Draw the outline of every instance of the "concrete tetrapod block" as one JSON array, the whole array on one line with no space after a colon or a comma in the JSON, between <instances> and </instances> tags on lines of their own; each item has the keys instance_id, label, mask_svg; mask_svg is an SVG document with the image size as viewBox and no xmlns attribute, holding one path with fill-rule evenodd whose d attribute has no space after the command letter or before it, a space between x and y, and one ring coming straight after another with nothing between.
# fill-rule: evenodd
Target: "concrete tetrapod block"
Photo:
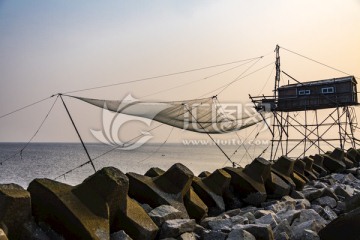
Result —
<instances>
[{"instance_id":1,"label":"concrete tetrapod block","mask_svg":"<svg viewBox=\"0 0 360 240\"><path fill-rule=\"evenodd\" d=\"M227 188L228 189L230 183L231 177L225 170L218 169L208 176L202 179L195 176L192 183L192 186L197 195L201 198L208 208L208 212L210 216L214 216L219 214L225 211L225 205L223 197L223 194Z\"/></svg>"},{"instance_id":2,"label":"concrete tetrapod block","mask_svg":"<svg viewBox=\"0 0 360 240\"><path fill-rule=\"evenodd\" d=\"M258 205L265 201L267 196L264 182L270 177L270 164L264 159L260 158L256 158L249 164L243 169L239 168L226 167L224 170L231 175L231 184L233 187L236 194L245 202L254 205Z\"/></svg>"},{"instance_id":3,"label":"concrete tetrapod block","mask_svg":"<svg viewBox=\"0 0 360 240\"><path fill-rule=\"evenodd\" d=\"M345 156L344 155L343 161L345 164L347 169L353 168L355 165L355 163L351 160Z\"/></svg>"},{"instance_id":4,"label":"concrete tetrapod block","mask_svg":"<svg viewBox=\"0 0 360 240\"><path fill-rule=\"evenodd\" d=\"M11 239L19 238L21 231L19 231L19 227L23 225L26 222L30 220L31 216L31 204L30 193L24 189L20 186L15 184L0 184L0 223L2 222L6 225L8 237Z\"/></svg>"},{"instance_id":5,"label":"concrete tetrapod block","mask_svg":"<svg viewBox=\"0 0 360 240\"><path fill-rule=\"evenodd\" d=\"M108 217L101 217L91 211L72 192L73 187L65 184L48 179L35 179L29 184L28 191L30 192L32 200L32 211L36 221L39 222L46 222L51 228L60 233L66 238L73 239L110 239L110 229Z\"/></svg>"},{"instance_id":6,"label":"concrete tetrapod block","mask_svg":"<svg viewBox=\"0 0 360 240\"><path fill-rule=\"evenodd\" d=\"M269 198L280 198L289 194L290 190L290 186L279 177L275 174L271 172L271 163L263 158L256 158L253 162L254 167L250 168L245 168L244 170L248 175L253 176L253 178L257 179L258 182L264 182L266 191L268 199Z\"/></svg>"},{"instance_id":7,"label":"concrete tetrapod block","mask_svg":"<svg viewBox=\"0 0 360 240\"><path fill-rule=\"evenodd\" d=\"M123 230L133 238L137 239L139 236L142 239L154 239L158 231L157 227L151 219L139 204L128 197L129 181L127 176L118 169L111 167L105 167L86 179L83 183L75 187L72 191L85 205L95 213L98 213L99 216L105 216L100 210L99 206L108 206L109 210L110 230L112 232Z\"/></svg>"},{"instance_id":8,"label":"concrete tetrapod block","mask_svg":"<svg viewBox=\"0 0 360 240\"><path fill-rule=\"evenodd\" d=\"M334 158L327 154L324 154L323 157L324 157L324 161L323 164L326 169L331 173L339 172L343 172L346 168L346 166L344 162L334 159Z\"/></svg>"},{"instance_id":9,"label":"concrete tetrapod block","mask_svg":"<svg viewBox=\"0 0 360 240\"><path fill-rule=\"evenodd\" d=\"M296 186L294 182L291 177L292 173L293 173L294 165L295 161L285 156L281 156L271 167L271 171L276 174L280 177L288 184L290 185L291 191L293 188L294 190Z\"/></svg>"},{"instance_id":10,"label":"concrete tetrapod block","mask_svg":"<svg viewBox=\"0 0 360 240\"><path fill-rule=\"evenodd\" d=\"M274 198L272 199L280 198L284 196L289 194L290 190L290 186L285 182L278 176L275 174L271 172L271 163L262 158L258 158L254 160L254 162L257 166L249 169L254 169L250 172L248 167L245 171L247 171L248 175L254 176L255 179L260 182L264 182L267 195L268 198Z\"/></svg>"},{"instance_id":11,"label":"concrete tetrapod block","mask_svg":"<svg viewBox=\"0 0 360 240\"><path fill-rule=\"evenodd\" d=\"M284 196L289 195L290 191L291 188L289 184L288 184L283 180L279 176L272 172L270 172L271 176L270 177L265 183L266 190L268 197L268 198L275 199L280 199Z\"/></svg>"},{"instance_id":12,"label":"concrete tetrapod block","mask_svg":"<svg viewBox=\"0 0 360 240\"><path fill-rule=\"evenodd\" d=\"M193 173L187 168L183 165L179 163L175 164L168 170L163 174L157 177L153 178L134 173L127 173L129 180L129 196L132 197L141 203L145 203L149 204L153 208L157 207L161 205L170 205L182 212L184 218L189 218L188 214L184 205L183 199L185 195L190 189L193 177Z\"/></svg>"},{"instance_id":13,"label":"concrete tetrapod block","mask_svg":"<svg viewBox=\"0 0 360 240\"><path fill-rule=\"evenodd\" d=\"M339 148L335 148L333 152L329 154L328 153L323 155L324 159L323 164L330 172L341 172L345 170L346 168L346 166L344 162L343 163L344 156L344 152Z\"/></svg>"},{"instance_id":14,"label":"concrete tetrapod block","mask_svg":"<svg viewBox=\"0 0 360 240\"><path fill-rule=\"evenodd\" d=\"M329 174L328 170L323 166L323 162L324 158L322 155L317 154L313 156L309 156L314 160L313 165L313 169L319 173L319 177L323 177Z\"/></svg>"},{"instance_id":15,"label":"concrete tetrapod block","mask_svg":"<svg viewBox=\"0 0 360 240\"><path fill-rule=\"evenodd\" d=\"M203 201L195 192L191 187L188 192L185 196L183 200L185 206L190 218L194 219L198 222L199 222L204 218L208 216L208 208L206 204Z\"/></svg>"},{"instance_id":16,"label":"concrete tetrapod block","mask_svg":"<svg viewBox=\"0 0 360 240\"><path fill-rule=\"evenodd\" d=\"M270 176L271 168L271 163L266 160L263 158L259 157L257 158L256 158L249 164L245 166L244 171L248 176L252 176L252 178L258 182L264 183Z\"/></svg>"},{"instance_id":17,"label":"concrete tetrapod block","mask_svg":"<svg viewBox=\"0 0 360 240\"><path fill-rule=\"evenodd\" d=\"M347 152L347 157L356 165L354 166L359 166L360 158L360 154L357 150L353 148L349 148Z\"/></svg>"},{"instance_id":18,"label":"concrete tetrapod block","mask_svg":"<svg viewBox=\"0 0 360 240\"><path fill-rule=\"evenodd\" d=\"M313 169L313 165L314 161L311 157L307 157L307 156L302 159L302 160L305 164L305 176L306 176L310 179L309 175L315 178L316 180L319 176L319 173L315 170Z\"/></svg>"},{"instance_id":19,"label":"concrete tetrapod block","mask_svg":"<svg viewBox=\"0 0 360 240\"><path fill-rule=\"evenodd\" d=\"M345 153L343 149L339 148L335 148L333 152L330 155L330 156L339 161L341 161L345 164L346 168L350 168L354 167L354 162L347 158Z\"/></svg>"},{"instance_id":20,"label":"concrete tetrapod block","mask_svg":"<svg viewBox=\"0 0 360 240\"><path fill-rule=\"evenodd\" d=\"M314 154L316 155L310 155L310 157L314 160L314 164L315 164L321 167L324 167L323 162L324 158L323 156L319 154Z\"/></svg>"},{"instance_id":21,"label":"concrete tetrapod block","mask_svg":"<svg viewBox=\"0 0 360 240\"><path fill-rule=\"evenodd\" d=\"M300 175L295 172L294 171L292 175L291 176L291 177L294 182L296 186L296 188L294 188L298 191L301 191L304 187L306 183L306 180Z\"/></svg>"},{"instance_id":22,"label":"concrete tetrapod block","mask_svg":"<svg viewBox=\"0 0 360 240\"><path fill-rule=\"evenodd\" d=\"M149 169L144 175L144 176L153 177L157 177L165 173L165 171L157 167L153 167Z\"/></svg>"},{"instance_id":23,"label":"concrete tetrapod block","mask_svg":"<svg viewBox=\"0 0 360 240\"><path fill-rule=\"evenodd\" d=\"M212 174L208 171L204 171L202 172L197 176L200 178L201 178L207 177Z\"/></svg>"},{"instance_id":24,"label":"concrete tetrapod block","mask_svg":"<svg viewBox=\"0 0 360 240\"><path fill-rule=\"evenodd\" d=\"M309 179L306 175L305 177L305 169L306 163L299 159L296 159L294 165L294 169L293 173L295 173L302 179L306 182L309 182L310 180L314 180L316 179L315 176L310 176L310 178ZM296 184L295 180L294 181Z\"/></svg>"},{"instance_id":25,"label":"concrete tetrapod block","mask_svg":"<svg viewBox=\"0 0 360 240\"><path fill-rule=\"evenodd\" d=\"M73 188L72 191L87 207L95 213L100 216L106 217L107 208L103 207L101 210L100 206L108 206L109 212L110 228L111 232L116 232L120 230L119 227L115 227L114 224L116 218L119 211L125 211L127 203L127 195L129 186L129 182L127 176L119 170L113 167L105 167L94 174L90 176L81 183Z\"/></svg>"},{"instance_id":26,"label":"concrete tetrapod block","mask_svg":"<svg viewBox=\"0 0 360 240\"><path fill-rule=\"evenodd\" d=\"M180 163L176 163L168 169L165 173L158 177L154 178L154 183L160 188L164 191L175 194L180 193L183 197L187 193L190 188L194 174L186 167L182 164Z\"/></svg>"},{"instance_id":27,"label":"concrete tetrapod block","mask_svg":"<svg viewBox=\"0 0 360 240\"><path fill-rule=\"evenodd\" d=\"M159 230L155 223L151 219L142 207L134 200L127 196L127 203L125 211L119 211L118 220L118 224L121 230L124 230L131 238L136 239L143 239L148 240L155 239Z\"/></svg>"},{"instance_id":28,"label":"concrete tetrapod block","mask_svg":"<svg viewBox=\"0 0 360 240\"><path fill-rule=\"evenodd\" d=\"M208 208L202 200L194 191L192 187L190 187L189 191L186 193L183 199L185 207L190 218L194 219L198 222L199 222L204 218L206 217L208 212ZM165 171L159 168L155 167L153 167L148 170L145 174L145 176L152 177L152 178L157 177L165 173Z\"/></svg>"}]
</instances>

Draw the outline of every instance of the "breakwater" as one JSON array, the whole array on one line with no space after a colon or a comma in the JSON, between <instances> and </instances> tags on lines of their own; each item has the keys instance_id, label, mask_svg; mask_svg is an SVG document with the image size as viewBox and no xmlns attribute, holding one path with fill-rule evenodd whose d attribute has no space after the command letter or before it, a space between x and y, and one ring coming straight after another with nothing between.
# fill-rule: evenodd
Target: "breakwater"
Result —
<instances>
[{"instance_id":1,"label":"breakwater","mask_svg":"<svg viewBox=\"0 0 360 240\"><path fill-rule=\"evenodd\" d=\"M48 179L34 179L26 190L15 184L0 184L0 239L162 239L321 239L356 239L360 234L360 228L356 227L360 219L360 186L359 173L360 152L355 149L346 150L336 149L323 155L316 155L294 160L283 156L273 164L261 158L257 158L243 168L228 167L211 172L203 172L198 176L194 176L190 169L179 163L174 165L165 171L159 168L151 168L143 175L132 173L124 173L120 170L112 167L106 167L85 179L81 184L74 186Z\"/></svg>"}]
</instances>

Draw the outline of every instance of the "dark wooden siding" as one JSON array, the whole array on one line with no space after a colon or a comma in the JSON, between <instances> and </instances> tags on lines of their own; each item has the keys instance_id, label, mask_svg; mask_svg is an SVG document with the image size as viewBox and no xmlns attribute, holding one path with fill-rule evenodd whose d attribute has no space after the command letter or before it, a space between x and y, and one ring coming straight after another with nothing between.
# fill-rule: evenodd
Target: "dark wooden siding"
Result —
<instances>
[{"instance_id":1,"label":"dark wooden siding","mask_svg":"<svg viewBox=\"0 0 360 240\"><path fill-rule=\"evenodd\" d=\"M292 111L311 110L353 105L357 105L357 91L355 78L351 77L337 81L325 80L285 86L278 88L278 96L277 111ZM324 88L329 88L327 89L321 90ZM332 88L333 92L331 93Z\"/></svg>"}]
</instances>

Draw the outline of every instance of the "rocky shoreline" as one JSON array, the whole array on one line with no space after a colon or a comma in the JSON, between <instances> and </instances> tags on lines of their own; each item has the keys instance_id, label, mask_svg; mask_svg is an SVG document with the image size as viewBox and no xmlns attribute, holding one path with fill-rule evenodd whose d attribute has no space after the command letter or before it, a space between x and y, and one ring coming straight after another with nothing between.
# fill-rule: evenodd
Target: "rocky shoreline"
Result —
<instances>
[{"instance_id":1,"label":"rocky shoreline","mask_svg":"<svg viewBox=\"0 0 360 240\"><path fill-rule=\"evenodd\" d=\"M164 171L158 168L151 168L143 175L132 173L125 174L118 169L111 167L103 168L75 187L49 179L34 179L26 190L15 184L0 184L0 240L11 239L178 239L270 239L357 239L360 235L360 151L355 149L343 150L336 148L333 152L292 160L284 156L272 164L264 159L258 158L244 168L227 167L213 172L203 172L197 177L186 167L179 163Z\"/></svg>"}]
</instances>

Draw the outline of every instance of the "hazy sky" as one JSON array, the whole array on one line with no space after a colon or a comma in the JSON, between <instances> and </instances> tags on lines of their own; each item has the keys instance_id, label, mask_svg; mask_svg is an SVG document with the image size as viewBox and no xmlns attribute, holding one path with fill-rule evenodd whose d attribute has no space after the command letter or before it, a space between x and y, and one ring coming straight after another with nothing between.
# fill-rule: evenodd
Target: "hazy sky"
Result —
<instances>
[{"instance_id":1,"label":"hazy sky","mask_svg":"<svg viewBox=\"0 0 360 240\"><path fill-rule=\"evenodd\" d=\"M360 78L360 0L301 0L297 1L279 0L241 0L207 1L181 0L145 1L35 0L0 0L0 115L56 93L98 86L192 69L266 55L253 69L257 69L274 61L273 51L276 44L300 53ZM121 99L129 93L138 98L187 82L207 77L231 67L227 66L199 72L110 88L74 93L79 96L110 99ZM54 98L0 120L0 141L27 141L36 130L52 104ZM233 85L219 96L219 100L244 102L248 100L248 94L257 95L265 85L264 93L270 94L273 87L273 75L265 86L272 70L271 66ZM345 75L312 63L281 49L281 68L300 81L309 81ZM147 99L168 100L192 99L231 81L246 69L247 65L234 71L181 88L152 96ZM78 141L76 136L59 100L35 141ZM65 98L81 133L87 141L94 141L89 129L101 129L101 110L73 99ZM162 141L169 129L165 127L157 133L160 137L156 141ZM179 129L172 141L185 136Z\"/></svg>"}]
</instances>

